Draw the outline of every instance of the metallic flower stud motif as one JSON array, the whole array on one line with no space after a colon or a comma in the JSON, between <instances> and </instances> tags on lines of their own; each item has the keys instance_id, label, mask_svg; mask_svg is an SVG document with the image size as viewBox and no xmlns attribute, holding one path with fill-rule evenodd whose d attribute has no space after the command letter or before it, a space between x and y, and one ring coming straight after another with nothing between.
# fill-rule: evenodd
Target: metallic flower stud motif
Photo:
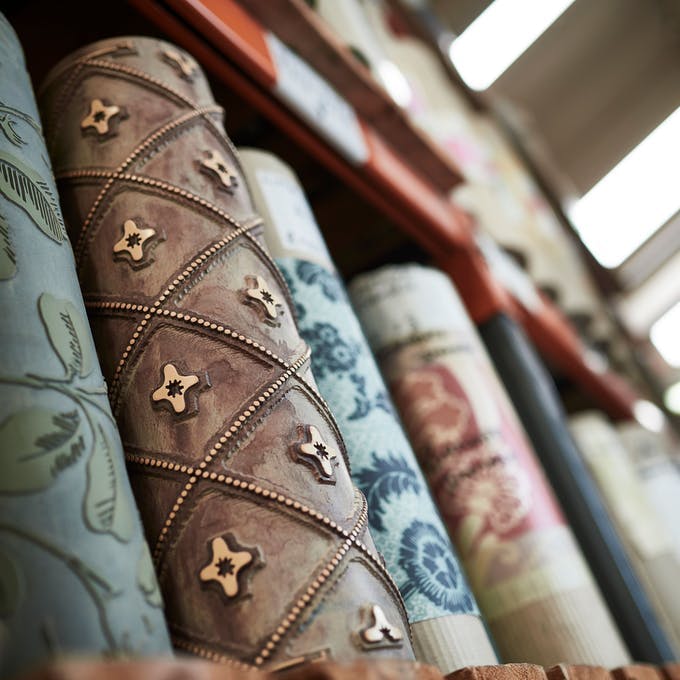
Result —
<instances>
[{"instance_id":1,"label":"metallic flower stud motif","mask_svg":"<svg viewBox=\"0 0 680 680\"><path fill-rule=\"evenodd\" d=\"M361 630L359 636L363 646L368 649L375 648L380 648L388 646L401 646L403 639L403 633L396 627L389 622L380 606L376 605L370 605L371 625Z\"/></svg>"},{"instance_id":2,"label":"metallic flower stud motif","mask_svg":"<svg viewBox=\"0 0 680 680\"><path fill-rule=\"evenodd\" d=\"M90 104L90 112L81 122L81 129L86 130L92 126L100 136L109 133L110 129L109 121L113 118L121 113L120 107L114 105L110 106L106 106L101 99L93 99Z\"/></svg>"},{"instance_id":3,"label":"metallic flower stud motif","mask_svg":"<svg viewBox=\"0 0 680 680\"><path fill-rule=\"evenodd\" d=\"M315 473L320 482L335 484L334 469L337 465L338 453L326 443L316 427L309 425L304 428L306 440L302 443L295 444L293 448L297 458L311 467Z\"/></svg>"},{"instance_id":4,"label":"metallic flower stud motif","mask_svg":"<svg viewBox=\"0 0 680 680\"><path fill-rule=\"evenodd\" d=\"M239 583L238 578L240 571L253 561L253 555L250 551L242 550L232 550L223 537L217 537L212 540L210 548L212 555L211 561L199 572L199 579L204 582L216 581L222 589L225 595L231 599L239 594Z\"/></svg>"},{"instance_id":5,"label":"metallic flower stud motif","mask_svg":"<svg viewBox=\"0 0 680 680\"><path fill-rule=\"evenodd\" d=\"M173 48L167 48L161 53L164 60L177 69L181 78L191 81L196 70L196 63L186 55Z\"/></svg>"},{"instance_id":6,"label":"metallic flower stud motif","mask_svg":"<svg viewBox=\"0 0 680 680\"><path fill-rule=\"evenodd\" d=\"M195 375L181 375L172 363L167 363L163 369L163 381L160 387L155 390L152 395L153 402L161 402L165 401L169 402L176 414L182 413L187 409L186 398L186 394L189 389L199 383L199 378Z\"/></svg>"},{"instance_id":7,"label":"metallic flower stud motif","mask_svg":"<svg viewBox=\"0 0 680 680\"><path fill-rule=\"evenodd\" d=\"M120 240L115 243L113 247L114 254L123 253L128 253L133 261L137 262L141 261L144 256L144 243L156 235L156 231L150 228L144 229L139 228L133 220L129 219L124 222L123 228L124 232Z\"/></svg>"},{"instance_id":8,"label":"metallic flower stud motif","mask_svg":"<svg viewBox=\"0 0 680 680\"><path fill-rule=\"evenodd\" d=\"M207 173L218 182L219 188L226 190L230 192L232 191L237 182L237 176L234 170L228 164L220 152L216 150L210 150L206 152L209 158L201 160L201 170Z\"/></svg>"},{"instance_id":9,"label":"metallic flower stud motif","mask_svg":"<svg viewBox=\"0 0 680 680\"><path fill-rule=\"evenodd\" d=\"M277 307L282 306L282 304L277 296L269 290L267 283L260 276L252 277L246 277L246 283L248 283L248 279L254 280L256 284L252 287L245 290L248 298L257 302L262 305L266 314L269 319L275 319L278 314Z\"/></svg>"}]
</instances>

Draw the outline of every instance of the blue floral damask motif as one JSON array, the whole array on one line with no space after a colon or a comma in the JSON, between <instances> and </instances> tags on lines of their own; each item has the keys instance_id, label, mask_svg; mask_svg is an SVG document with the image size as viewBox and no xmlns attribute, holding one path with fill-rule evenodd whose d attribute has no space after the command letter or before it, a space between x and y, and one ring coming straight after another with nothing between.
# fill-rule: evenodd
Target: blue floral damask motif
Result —
<instances>
[{"instance_id":1,"label":"blue floral damask motif","mask_svg":"<svg viewBox=\"0 0 680 680\"><path fill-rule=\"evenodd\" d=\"M375 451L371 453L373 465L356 471L354 476L357 484L367 498L369 522L372 528L381 531L385 531L384 515L389 511L391 498L410 491L416 494L420 493L422 486L421 480L406 460L399 456L392 453L386 453L381 458Z\"/></svg>"},{"instance_id":2,"label":"blue floral damask motif","mask_svg":"<svg viewBox=\"0 0 680 680\"><path fill-rule=\"evenodd\" d=\"M306 261L298 261L296 268L296 273L300 280L309 285L317 285L326 299L331 302L336 302L345 301L349 305L349 301L341 283L335 274L331 272L327 269L315 263Z\"/></svg>"},{"instance_id":3,"label":"blue floral damask motif","mask_svg":"<svg viewBox=\"0 0 680 680\"><path fill-rule=\"evenodd\" d=\"M354 397L355 407L354 411L348 416L348 420L356 420L366 416L375 408L384 410L385 412L394 416L395 413L391 405L389 396L385 390L378 390L372 400L367 394L366 380L364 376L356 373L353 373L348 376L350 380L354 385L356 389Z\"/></svg>"},{"instance_id":4,"label":"blue floral damask motif","mask_svg":"<svg viewBox=\"0 0 680 680\"><path fill-rule=\"evenodd\" d=\"M404 434L377 366L339 277L328 268L300 259L282 258L276 260L289 286L296 308L301 334L312 350L312 369L320 391L332 410L345 440L356 483L367 497L369 523L376 545L384 557L388 568L401 588L411 623L455 613L479 613L458 565L456 557L412 450Z\"/></svg>"},{"instance_id":5,"label":"blue floral damask motif","mask_svg":"<svg viewBox=\"0 0 680 680\"><path fill-rule=\"evenodd\" d=\"M449 541L431 524L416 520L403 532L399 554L399 562L408 576L408 581L399 585L404 598L407 600L412 590L420 590L431 602L448 609L464 611L474 607L471 594L465 589L459 588L462 577L460 570L452 555Z\"/></svg>"},{"instance_id":6,"label":"blue floral damask motif","mask_svg":"<svg viewBox=\"0 0 680 680\"><path fill-rule=\"evenodd\" d=\"M335 326L325 322L315 322L314 324L302 327L302 334L305 340L312 346L314 354L314 371L315 377L320 378L330 372L334 373L349 372L355 368L359 349L356 345L346 342L341 336Z\"/></svg>"},{"instance_id":7,"label":"blue floral damask motif","mask_svg":"<svg viewBox=\"0 0 680 680\"><path fill-rule=\"evenodd\" d=\"M294 275L283 268L284 275L294 299L302 336L313 349L313 368L316 379L320 379L331 373L346 376L354 387L354 409L347 417L351 420L363 419L375 408L383 409L388 413L393 413L387 392L383 389L378 391L372 397L368 394L365 377L361 373L356 371L357 358L362 350L361 344L349 339L339 331L339 325L328 322L312 322L307 317L307 307L300 302L302 295L298 294L304 284L320 293L323 299L318 301L326 309L349 308L350 303L341 283L335 274L312 262L296 261Z\"/></svg>"}]
</instances>

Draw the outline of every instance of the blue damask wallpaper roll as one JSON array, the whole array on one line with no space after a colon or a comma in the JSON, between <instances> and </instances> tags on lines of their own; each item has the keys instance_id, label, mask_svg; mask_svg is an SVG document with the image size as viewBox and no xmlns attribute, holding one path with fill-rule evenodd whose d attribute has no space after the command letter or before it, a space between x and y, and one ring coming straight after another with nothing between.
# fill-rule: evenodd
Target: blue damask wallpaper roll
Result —
<instances>
[{"instance_id":1,"label":"blue damask wallpaper roll","mask_svg":"<svg viewBox=\"0 0 680 680\"><path fill-rule=\"evenodd\" d=\"M312 369L321 394L330 406L346 442L353 478L367 498L371 533L404 598L411 623L460 614L480 615L477 606L409 443L402 429L383 380L339 276L334 268L303 193L291 171L277 159L261 152L247 150L240 152L258 211L265 217L267 242L291 290L301 333L312 349ZM477 623L483 634L484 651L473 656L473 663L495 663L495 657L481 624ZM418 635L414 635L414 647L418 653Z\"/></svg>"},{"instance_id":2,"label":"blue damask wallpaper roll","mask_svg":"<svg viewBox=\"0 0 680 680\"><path fill-rule=\"evenodd\" d=\"M412 619L418 620L444 614L477 612L476 604L468 588L417 462L398 421L381 376L338 276L313 262L283 258L276 260L292 292L302 335L312 349L313 372L322 395L334 413L349 449L353 477L367 498L372 533L402 593Z\"/></svg>"}]
</instances>

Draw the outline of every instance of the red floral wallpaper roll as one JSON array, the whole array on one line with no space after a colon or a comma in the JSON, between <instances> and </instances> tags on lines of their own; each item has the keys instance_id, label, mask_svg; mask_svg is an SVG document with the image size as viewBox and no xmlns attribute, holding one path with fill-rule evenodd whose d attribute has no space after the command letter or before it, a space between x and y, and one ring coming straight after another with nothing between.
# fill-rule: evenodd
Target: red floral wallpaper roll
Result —
<instances>
[{"instance_id":1,"label":"red floral wallpaper roll","mask_svg":"<svg viewBox=\"0 0 680 680\"><path fill-rule=\"evenodd\" d=\"M464 565L474 593L504 661L532 662L545 666L560 662L597 664L610 667L627 662L628 655L543 472L475 330L447 277L435 270L417 266L388 267L360 277L349 287L355 306L389 384L398 409L451 536Z\"/></svg>"}]
</instances>

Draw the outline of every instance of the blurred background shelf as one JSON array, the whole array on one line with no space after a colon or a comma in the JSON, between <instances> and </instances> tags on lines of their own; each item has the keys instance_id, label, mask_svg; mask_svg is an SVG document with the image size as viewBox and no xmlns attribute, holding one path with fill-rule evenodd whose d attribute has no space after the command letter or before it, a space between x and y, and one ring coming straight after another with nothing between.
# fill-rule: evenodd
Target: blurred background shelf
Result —
<instances>
[{"instance_id":1,"label":"blurred background shelf","mask_svg":"<svg viewBox=\"0 0 680 680\"><path fill-rule=\"evenodd\" d=\"M136 1L132 4L165 31L169 37L193 52L211 74L243 96L253 107L394 222L453 277L475 321L481 323L502 309L520 321L548 363L583 389L593 402L615 419L632 418L639 395L624 378L587 360L588 353L574 328L544 295L537 295L538 304L531 310L507 292L493 276L473 240L470 219L447 200L446 191L461 179L454 166L441 163L441 156L388 101L387 97L343 46L339 44L302 0L236 3L232 0L171 0L167 2ZM289 107L283 108L277 85L277 68L267 46L267 32L275 30L279 38L314 63L314 67L355 110L370 155L364 163L354 165Z\"/></svg>"},{"instance_id":2,"label":"blurred background shelf","mask_svg":"<svg viewBox=\"0 0 680 680\"><path fill-rule=\"evenodd\" d=\"M55 8L43 0L11 3L7 11L25 44L31 73L38 83L51 63L84 42L120 32L154 34L177 42L194 54L211 76L218 100L225 106L229 132L238 144L266 146L286 159L300 175L342 274L347 277L389 261L432 261L452 276L473 319L480 324L502 311L519 321L549 366L560 387L580 407L599 407L614 419L633 419L640 399L658 398L659 391L636 366L625 372L603 359L584 339L583 332L552 302L548 288L524 296L491 270L476 241L471 217L451 201L449 193L465 181L458 166L418 129L371 76L367 68L337 38L303 0L240 0L133 0L102 17L89 3L73 0ZM316 88L314 96L289 84L291 69ZM468 99L484 110L484 100L468 92ZM335 89L336 96L324 101L323 86ZM416 21L402 6L399 17ZM306 97L317 107L304 110ZM408 30L409 21L402 21L401 30ZM29 49L39 42L41 50ZM282 73L281 58L288 75ZM334 116L346 125L339 127Z\"/></svg>"}]
</instances>

